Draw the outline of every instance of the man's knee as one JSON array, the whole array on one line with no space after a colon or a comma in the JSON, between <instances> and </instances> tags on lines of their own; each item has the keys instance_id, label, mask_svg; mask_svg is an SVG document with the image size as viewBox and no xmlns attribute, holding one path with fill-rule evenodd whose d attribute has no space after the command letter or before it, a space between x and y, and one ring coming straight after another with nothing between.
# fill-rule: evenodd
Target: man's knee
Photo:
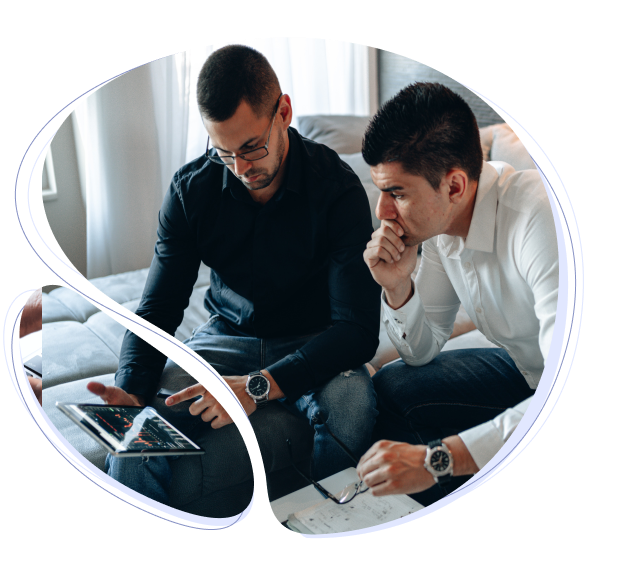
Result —
<instances>
[{"instance_id":1,"label":"man's knee","mask_svg":"<svg viewBox=\"0 0 623 571\"><path fill-rule=\"evenodd\" d=\"M364 409L376 406L376 394L369 372L363 367L359 367L361 368L344 371L329 381L324 387L320 393L319 400L321 406L343 410L347 408L362 408Z\"/></svg>"},{"instance_id":2,"label":"man's knee","mask_svg":"<svg viewBox=\"0 0 623 571\"><path fill-rule=\"evenodd\" d=\"M401 409L401 405L409 388L414 382L414 378L417 374L417 367L407 366L404 362L400 361L385 366L376 373L373 378L374 389L377 396L378 405L388 409L397 411Z\"/></svg>"},{"instance_id":3,"label":"man's knee","mask_svg":"<svg viewBox=\"0 0 623 571\"><path fill-rule=\"evenodd\" d=\"M336 419L348 416L351 421L367 423L373 421L377 414L376 405L376 395L373 384L368 372L363 366L357 369L344 371L335 377L323 388L318 399L321 411L326 415Z\"/></svg>"}]
</instances>

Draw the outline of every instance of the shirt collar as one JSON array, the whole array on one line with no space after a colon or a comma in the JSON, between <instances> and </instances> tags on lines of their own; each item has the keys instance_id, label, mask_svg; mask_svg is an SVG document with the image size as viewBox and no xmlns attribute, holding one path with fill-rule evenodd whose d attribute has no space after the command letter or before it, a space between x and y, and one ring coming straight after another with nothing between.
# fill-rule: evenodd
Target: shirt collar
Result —
<instances>
[{"instance_id":1,"label":"shirt collar","mask_svg":"<svg viewBox=\"0 0 623 571\"><path fill-rule=\"evenodd\" d=\"M289 148L286 167L286 173L282 188L299 194L302 182L301 177L302 173L301 162L302 143L300 134L293 128L289 127L287 132L289 139ZM225 166L223 166L223 175L222 192L229 188L235 196L240 196L243 189L250 200L250 197L246 189L240 180Z\"/></svg>"},{"instance_id":2,"label":"shirt collar","mask_svg":"<svg viewBox=\"0 0 623 571\"><path fill-rule=\"evenodd\" d=\"M437 237L437 246L441 254L449 258L459 258L464 249L476 250L486 252L493 252L498 195L497 190L494 185L498 178L498 174L495 168L488 163L484 162L476 194L474 209L470 226L466 240L460 237L455 236L441 235Z\"/></svg>"}]
</instances>

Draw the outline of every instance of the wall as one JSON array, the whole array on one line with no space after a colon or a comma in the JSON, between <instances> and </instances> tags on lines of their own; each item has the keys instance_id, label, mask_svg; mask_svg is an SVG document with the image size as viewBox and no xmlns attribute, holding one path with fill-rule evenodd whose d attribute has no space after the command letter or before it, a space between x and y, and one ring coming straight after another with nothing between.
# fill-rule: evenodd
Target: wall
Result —
<instances>
[{"instance_id":1,"label":"wall","mask_svg":"<svg viewBox=\"0 0 623 571\"><path fill-rule=\"evenodd\" d=\"M439 82L448 87L463 97L471 107L481 128L493 124L505 122L490 106L464 86L434 69L410 59L387 51L379 50L378 56L379 102L382 104L404 87L416 81Z\"/></svg>"}]
</instances>

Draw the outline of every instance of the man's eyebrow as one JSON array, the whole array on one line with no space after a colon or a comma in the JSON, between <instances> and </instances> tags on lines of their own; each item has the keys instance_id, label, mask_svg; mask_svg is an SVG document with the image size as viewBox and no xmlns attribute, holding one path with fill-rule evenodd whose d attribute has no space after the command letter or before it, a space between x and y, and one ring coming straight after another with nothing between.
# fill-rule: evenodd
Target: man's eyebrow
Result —
<instances>
[{"instance_id":1,"label":"man's eyebrow","mask_svg":"<svg viewBox=\"0 0 623 571\"><path fill-rule=\"evenodd\" d=\"M260 136L256 136L249 139L242 145L237 149L240 150L246 148L244 147L249 147L253 141L255 141L260 138L258 137ZM221 148L214 145L213 146L214 148L221 151L226 152L231 152L231 151L224 149Z\"/></svg>"},{"instance_id":2,"label":"man's eyebrow","mask_svg":"<svg viewBox=\"0 0 623 571\"><path fill-rule=\"evenodd\" d=\"M384 188L380 188L378 189L382 192L394 192L399 190L403 190L403 187L399 186L391 186L393 187Z\"/></svg>"}]
</instances>

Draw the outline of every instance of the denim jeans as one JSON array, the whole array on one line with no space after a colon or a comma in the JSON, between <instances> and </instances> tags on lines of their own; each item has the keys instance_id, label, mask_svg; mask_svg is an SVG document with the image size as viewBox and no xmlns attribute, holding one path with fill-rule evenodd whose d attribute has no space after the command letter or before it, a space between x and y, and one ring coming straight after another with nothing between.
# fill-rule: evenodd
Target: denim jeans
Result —
<instances>
[{"instance_id":1,"label":"denim jeans","mask_svg":"<svg viewBox=\"0 0 623 571\"><path fill-rule=\"evenodd\" d=\"M375 439L385 439L416 444L427 444L433 440L450 436L490 420L508 408L514 406L534 393L506 351L502 349L463 349L441 353L427 365L419 367L410 366L401 361L385 366L373 377L380 412L374 433ZM436 486L412 497L426 506L446 495ZM453 485L445 489L456 489L470 478L453 478Z\"/></svg>"},{"instance_id":2,"label":"denim jeans","mask_svg":"<svg viewBox=\"0 0 623 571\"><path fill-rule=\"evenodd\" d=\"M311 472L316 479L321 479L354 465L352 461L335 442L319 418L323 419L331 430L353 453L357 458L364 454L372 442L372 432L377 414L376 397L371 379L365 365L356 369L342 372L324 385L308 392L290 406L283 399L281 404L294 414L307 419L314 428L314 439ZM262 369L294 352L312 339L317 334L277 339L264 339L236 336L220 316L213 316L207 323L195 330L185 344L213 366L222 375L242 375ZM121 458L108 456L106 466L108 474L128 487L154 500L167 504L171 479L170 461L174 461L173 457ZM192 416L188 411L189 403L181 403L169 408L156 400L151 404L176 427L190 438L213 429L198 416ZM164 368L162 386L176 391L196 383L194 379L169 359Z\"/></svg>"}]
</instances>

